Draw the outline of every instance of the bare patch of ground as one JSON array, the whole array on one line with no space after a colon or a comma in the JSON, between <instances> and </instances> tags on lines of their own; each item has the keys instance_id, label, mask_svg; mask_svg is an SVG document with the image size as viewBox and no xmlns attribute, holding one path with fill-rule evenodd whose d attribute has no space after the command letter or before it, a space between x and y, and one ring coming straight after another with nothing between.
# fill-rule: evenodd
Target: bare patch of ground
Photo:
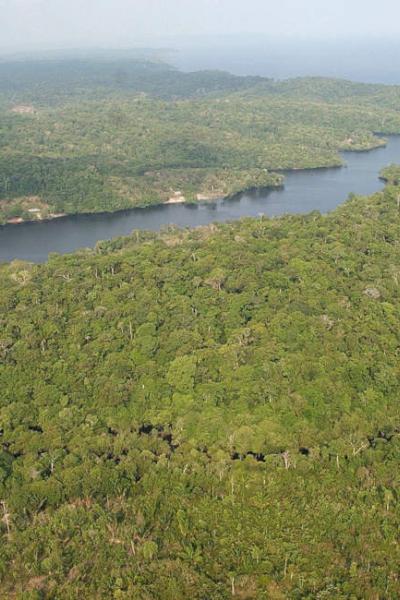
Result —
<instances>
[{"instance_id":1,"label":"bare patch of ground","mask_svg":"<svg viewBox=\"0 0 400 600\"><path fill-rule=\"evenodd\" d=\"M17 105L11 108L11 112L13 112L19 114L33 114L36 112L34 107L31 105Z\"/></svg>"}]
</instances>

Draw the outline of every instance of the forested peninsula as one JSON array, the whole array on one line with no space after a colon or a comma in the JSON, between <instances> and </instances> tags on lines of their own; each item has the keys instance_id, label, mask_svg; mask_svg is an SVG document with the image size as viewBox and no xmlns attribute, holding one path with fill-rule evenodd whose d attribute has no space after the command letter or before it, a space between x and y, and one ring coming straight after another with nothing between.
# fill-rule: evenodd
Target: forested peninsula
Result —
<instances>
[{"instance_id":1,"label":"forested peninsula","mask_svg":"<svg viewBox=\"0 0 400 600\"><path fill-rule=\"evenodd\" d=\"M398 598L400 594L398 533L400 524L399 479L400 218L397 186L390 185L372 197L354 197L330 214L251 219L188 230L171 228L160 233L139 232L69 256L52 256L45 265L16 262L0 266L0 586L3 599L199 599Z\"/></svg>"},{"instance_id":2,"label":"forested peninsula","mask_svg":"<svg viewBox=\"0 0 400 600\"><path fill-rule=\"evenodd\" d=\"M342 165L339 150L368 150L384 143L384 135L400 133L400 87L357 84L344 81L315 78L275 81L259 77L239 77L221 72L182 73L160 62L124 59L104 61L56 60L0 62L0 223L48 219L76 213L105 212L168 202L196 202L231 196L248 189L281 186L284 179L279 171Z\"/></svg>"}]
</instances>

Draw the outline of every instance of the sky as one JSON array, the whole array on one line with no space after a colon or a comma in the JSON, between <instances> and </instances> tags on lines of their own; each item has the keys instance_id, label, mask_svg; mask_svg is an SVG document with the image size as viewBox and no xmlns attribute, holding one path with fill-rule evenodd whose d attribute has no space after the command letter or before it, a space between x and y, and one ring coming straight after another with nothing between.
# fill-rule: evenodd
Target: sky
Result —
<instances>
[{"instance_id":1,"label":"sky","mask_svg":"<svg viewBox=\"0 0 400 600\"><path fill-rule=\"evenodd\" d=\"M0 48L16 50L36 47L42 49L82 47L132 47L145 44L150 45L173 40L176 36L190 36L246 34L258 33L277 37L338 38L346 36L395 36L400 34L400 0L179 0L0 0Z\"/></svg>"}]
</instances>

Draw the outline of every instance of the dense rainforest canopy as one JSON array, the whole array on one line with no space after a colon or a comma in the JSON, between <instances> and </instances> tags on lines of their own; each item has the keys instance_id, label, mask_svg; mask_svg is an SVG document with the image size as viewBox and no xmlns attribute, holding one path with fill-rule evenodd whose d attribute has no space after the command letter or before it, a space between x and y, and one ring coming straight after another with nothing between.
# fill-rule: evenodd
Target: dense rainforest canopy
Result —
<instances>
[{"instance_id":1,"label":"dense rainforest canopy","mask_svg":"<svg viewBox=\"0 0 400 600\"><path fill-rule=\"evenodd\" d=\"M400 218L397 187L391 185L371 198L354 197L330 214L253 219L190 230L168 229L158 234L141 232L68 256L52 255L48 263L40 266L16 261L0 267L0 587L2 599L67 599L98 598L166 600L283 599L399 598L400 594L398 533L400 524L399 485L400 431L399 396L400 361Z\"/></svg>"},{"instance_id":2,"label":"dense rainforest canopy","mask_svg":"<svg viewBox=\"0 0 400 600\"><path fill-rule=\"evenodd\" d=\"M381 172L387 188L369 198L353 196L331 214L252 219L188 230L168 228L159 233L138 232L65 257L53 254L44 266L18 261L0 266L0 600L79 600L83 598L141 600L397 599L400 595L399 566L400 352L400 168L393 164ZM162 63L118 58L107 60L0 62L0 222L50 218L67 213L108 211L169 201L191 202L230 195L247 188L282 185L284 169L341 165L340 149L365 150L384 143L384 134L400 133L400 87L374 86L320 78L278 81L216 72L181 73Z\"/></svg>"},{"instance_id":3,"label":"dense rainforest canopy","mask_svg":"<svg viewBox=\"0 0 400 600\"><path fill-rule=\"evenodd\" d=\"M343 163L338 150L364 150L383 144L382 134L400 133L400 87L356 84L343 81L314 78L278 82L258 77L240 77L220 72L182 73L161 63L116 59L106 61L76 60L0 63L0 222L49 218L66 213L109 211L176 200L190 202L229 196L246 189L281 185L282 177L276 172L286 169L334 166Z\"/></svg>"}]
</instances>

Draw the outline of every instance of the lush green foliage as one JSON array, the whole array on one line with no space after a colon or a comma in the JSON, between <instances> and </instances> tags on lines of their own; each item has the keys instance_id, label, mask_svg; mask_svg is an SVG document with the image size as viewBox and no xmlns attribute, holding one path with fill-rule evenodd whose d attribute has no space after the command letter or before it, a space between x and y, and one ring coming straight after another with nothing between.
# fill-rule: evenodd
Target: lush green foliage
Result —
<instances>
[{"instance_id":1,"label":"lush green foliage","mask_svg":"<svg viewBox=\"0 0 400 600\"><path fill-rule=\"evenodd\" d=\"M281 179L272 173L282 169L323 167L341 164L339 149L363 150L384 143L371 132L400 133L400 92L398 87L372 86L322 79L303 79L284 82L212 72L184 74L160 64L127 61L91 62L45 62L0 64L0 221L4 222L14 217L33 219L63 213L109 211L167 201L179 191L188 202L205 197L228 196L246 188L280 185Z\"/></svg>"},{"instance_id":2,"label":"lush green foliage","mask_svg":"<svg viewBox=\"0 0 400 600\"><path fill-rule=\"evenodd\" d=\"M39 266L16 262L0 267L0 497L1 523L0 568L2 598L50 598L203 599L399 598L398 563L400 425L399 421L400 273L400 217L395 186L370 198L353 198L328 216L314 214L270 220L263 218L187 231L169 229L159 235L139 232L129 238L98 244L97 249L68 256L52 256L48 264Z\"/></svg>"},{"instance_id":3,"label":"lush green foliage","mask_svg":"<svg viewBox=\"0 0 400 600\"><path fill-rule=\"evenodd\" d=\"M392 164L381 171L381 178L385 181L393 185L399 185L400 183L400 166L398 165Z\"/></svg>"},{"instance_id":4,"label":"lush green foliage","mask_svg":"<svg viewBox=\"0 0 400 600\"><path fill-rule=\"evenodd\" d=\"M189 73L183 73L174 69L165 63L146 60L113 57L109 59L105 58L43 60L0 62L0 92L18 102L28 101L41 105L54 105L71 99L94 98L111 94L116 90L135 94L140 93L170 100L174 99L206 96L239 91L260 84L267 87L271 81L257 77L241 77L219 71L205 71Z\"/></svg>"}]
</instances>

